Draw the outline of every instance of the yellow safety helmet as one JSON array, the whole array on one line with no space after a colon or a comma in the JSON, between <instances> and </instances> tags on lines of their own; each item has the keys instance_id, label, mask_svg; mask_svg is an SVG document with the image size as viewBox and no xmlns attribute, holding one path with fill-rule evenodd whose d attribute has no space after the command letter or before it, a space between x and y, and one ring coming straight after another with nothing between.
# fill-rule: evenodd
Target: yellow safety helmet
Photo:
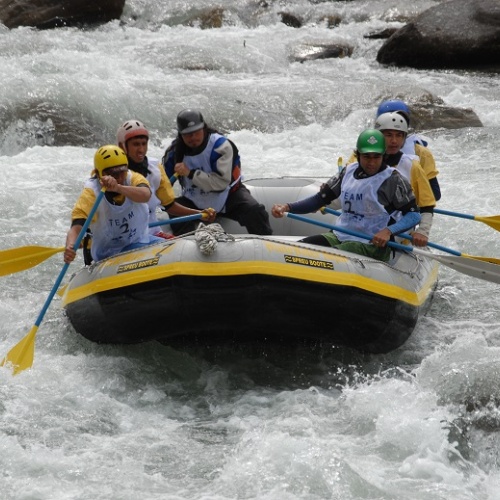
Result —
<instances>
[{"instance_id":1,"label":"yellow safety helmet","mask_svg":"<svg viewBox=\"0 0 500 500\"><path fill-rule=\"evenodd\" d=\"M115 145L105 145L98 149L94 156L94 167L100 176L107 175L102 173L108 169L113 169L112 173L128 170L128 159L126 153L119 147Z\"/></svg>"}]
</instances>

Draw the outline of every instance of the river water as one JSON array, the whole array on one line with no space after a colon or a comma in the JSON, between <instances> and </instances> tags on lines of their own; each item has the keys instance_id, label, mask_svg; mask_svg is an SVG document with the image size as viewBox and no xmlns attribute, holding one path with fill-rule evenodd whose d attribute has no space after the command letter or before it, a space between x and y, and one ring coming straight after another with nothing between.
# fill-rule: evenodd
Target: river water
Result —
<instances>
[{"instance_id":1,"label":"river water","mask_svg":"<svg viewBox=\"0 0 500 500\"><path fill-rule=\"evenodd\" d=\"M439 283L429 310L422 316L412 337L401 349L385 355L364 355L324 344L316 349L280 346L175 349L156 343L133 346L102 346L90 343L74 332L61 310L59 297L55 297L37 334L33 368L15 377L0 368L0 492L4 499L378 499L500 499L500 313L496 285L441 266ZM173 136L176 112L188 106L202 109L208 122L230 135L240 149L246 177L297 175L328 177L336 170L336 157L349 155L359 132L371 124L379 101L398 94L409 98L431 92L449 106L474 109L485 127L425 131L438 164L443 196L439 207L453 211L486 216L500 213L500 175L497 152L500 129L500 88L497 75L460 71L428 71L380 67L374 60L382 41L363 39L363 34L405 24L406 20L439 2L428 0L375 0L344 2L296 1L263 4L224 0L218 4L227 9L222 29L182 26L187 17L211 4L207 2L130 0L120 21L91 30L64 29L38 32L30 29L0 30L0 75L1 249L33 244L54 247L63 246L72 206L90 169L96 146L114 142L116 127L127 118L140 118L151 130L150 156L160 156ZM63 264L60 253L32 269L0 278L0 353L5 353L30 331ZM431 240L468 254L500 257L500 234L481 222L436 215ZM290 56L307 42L344 42L355 47L352 57L296 63ZM280 11L292 11L306 22L297 30L280 23ZM329 30L323 17L338 14L344 22ZM214 300L213 314L224 314L224 305ZM68 272L84 264L80 255Z\"/></svg>"}]
</instances>

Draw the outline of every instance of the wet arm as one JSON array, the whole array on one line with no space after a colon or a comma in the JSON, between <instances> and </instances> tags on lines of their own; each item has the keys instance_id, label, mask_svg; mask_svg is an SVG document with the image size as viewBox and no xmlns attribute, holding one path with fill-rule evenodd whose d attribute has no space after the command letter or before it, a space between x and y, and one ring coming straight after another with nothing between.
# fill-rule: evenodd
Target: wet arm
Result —
<instances>
[{"instance_id":1,"label":"wet arm","mask_svg":"<svg viewBox=\"0 0 500 500\"><path fill-rule=\"evenodd\" d=\"M101 177L101 183L108 191L122 195L137 203L147 203L151 196L151 191L149 186L147 183L130 186L119 184L114 177L105 175Z\"/></svg>"}]
</instances>

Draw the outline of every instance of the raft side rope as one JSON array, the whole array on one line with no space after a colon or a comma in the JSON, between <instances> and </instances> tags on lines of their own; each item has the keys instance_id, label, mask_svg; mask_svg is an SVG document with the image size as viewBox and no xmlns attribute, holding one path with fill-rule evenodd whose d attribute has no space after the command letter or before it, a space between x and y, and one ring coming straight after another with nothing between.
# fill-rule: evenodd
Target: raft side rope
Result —
<instances>
[{"instance_id":1,"label":"raft side rope","mask_svg":"<svg viewBox=\"0 0 500 500\"><path fill-rule=\"evenodd\" d=\"M217 246L219 241L235 241L234 236L227 234L219 223L213 223L208 225L200 224L195 232L195 239L199 249L202 254L208 256L213 254L217 248Z\"/></svg>"}]
</instances>

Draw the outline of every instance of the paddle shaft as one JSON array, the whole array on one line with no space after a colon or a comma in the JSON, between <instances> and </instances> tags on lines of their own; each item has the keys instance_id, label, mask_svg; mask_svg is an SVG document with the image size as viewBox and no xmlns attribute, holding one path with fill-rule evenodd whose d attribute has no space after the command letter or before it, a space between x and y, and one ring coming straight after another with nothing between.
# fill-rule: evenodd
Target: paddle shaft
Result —
<instances>
[{"instance_id":1,"label":"paddle shaft","mask_svg":"<svg viewBox=\"0 0 500 500\"><path fill-rule=\"evenodd\" d=\"M427 242L427 246L458 256L462 256L462 253L456 250L449 248L443 246L432 242ZM340 216L342 212L325 207L321 210L334 215ZM412 236L406 233L401 233L396 236L398 236L412 240Z\"/></svg>"},{"instance_id":2,"label":"paddle shaft","mask_svg":"<svg viewBox=\"0 0 500 500\"><path fill-rule=\"evenodd\" d=\"M102 188L81 230L73 246L73 250L77 251L96 212L105 192L105 188ZM69 263L65 263L53 287L35 323L37 327L40 325L47 310L63 279L69 267Z\"/></svg>"},{"instance_id":3,"label":"paddle shaft","mask_svg":"<svg viewBox=\"0 0 500 500\"><path fill-rule=\"evenodd\" d=\"M456 217L469 220L472 220L483 223L496 230L500 232L500 215L492 216L480 216L449 211L441 209L434 208L434 212L440 214Z\"/></svg>"},{"instance_id":4,"label":"paddle shaft","mask_svg":"<svg viewBox=\"0 0 500 500\"><path fill-rule=\"evenodd\" d=\"M198 214L194 214L186 216L178 217L171 219L166 219L150 223L149 228L163 225L168 225L186 222L193 220L201 219L204 218L205 214L201 213L196 213Z\"/></svg>"},{"instance_id":5,"label":"paddle shaft","mask_svg":"<svg viewBox=\"0 0 500 500\"><path fill-rule=\"evenodd\" d=\"M288 212L285 212L286 216L295 219L314 224L331 230L335 230L347 234L370 241L373 236L372 236L345 228L340 227L324 222L323 222L296 214ZM406 251L412 251L413 247L404 245L394 242L389 241L387 245L394 248Z\"/></svg>"},{"instance_id":6,"label":"paddle shaft","mask_svg":"<svg viewBox=\"0 0 500 500\"><path fill-rule=\"evenodd\" d=\"M475 216L468 214L459 213L436 208L432 209L435 213L466 219L470 220L474 220Z\"/></svg>"}]
</instances>

